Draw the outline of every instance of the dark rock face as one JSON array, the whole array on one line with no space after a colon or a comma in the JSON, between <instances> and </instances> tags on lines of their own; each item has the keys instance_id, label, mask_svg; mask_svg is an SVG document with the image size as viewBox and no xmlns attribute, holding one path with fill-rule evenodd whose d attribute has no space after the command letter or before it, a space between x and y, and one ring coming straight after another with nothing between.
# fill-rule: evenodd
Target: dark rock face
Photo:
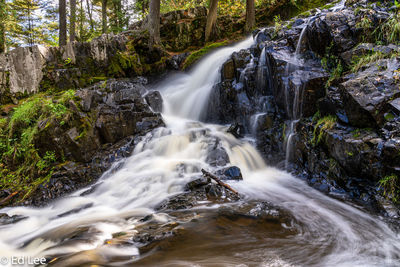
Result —
<instances>
[{"instance_id":1,"label":"dark rock face","mask_svg":"<svg viewBox=\"0 0 400 267\"><path fill-rule=\"evenodd\" d=\"M55 121L45 121L39 122L39 132L35 144L42 151L55 151L58 157L63 157L67 163L58 166L47 184L40 186L26 204L40 205L49 200L73 191L94 181L116 161L125 157L129 156L135 145L135 137L143 135L155 128L164 126L160 114L152 112L144 97L147 92L145 87L146 79L140 78L132 80L110 80L76 92L76 101L70 101L70 108L73 112L70 120L61 125ZM147 102L156 103L162 101L160 95L153 92L146 95Z\"/></svg>"},{"instance_id":2,"label":"dark rock face","mask_svg":"<svg viewBox=\"0 0 400 267\"><path fill-rule=\"evenodd\" d=\"M377 61L367 65L365 69L353 75L345 78L349 79L340 85L340 91L344 102L344 106L349 119L350 124L360 127L382 127L386 121L385 116L388 112L392 112L396 113L396 105L392 106L389 102L400 97L399 86L398 81L394 78L397 74L396 70L400 69L400 60L395 59L386 59Z\"/></svg>"},{"instance_id":3,"label":"dark rock face","mask_svg":"<svg viewBox=\"0 0 400 267\"><path fill-rule=\"evenodd\" d=\"M352 199L374 210L382 210L380 191L378 183L383 177L394 174L400 177L400 160L399 156L400 110L399 46L394 44L380 45L366 43L363 37L365 29L358 29L361 19L367 17L374 28L390 16L385 8L368 8L366 5L357 10L347 7L339 11L326 10L304 19L295 19L290 28L283 28L276 32L274 28L268 28L252 33L257 45L233 54L221 69L221 82L215 86L210 98L207 121L237 125L242 124L247 134L253 134L257 139L257 146L269 163L281 166L288 144L288 129L296 121L290 145L292 152L290 170L305 178L315 188L339 198ZM321 61L327 52L338 59L334 68L340 63L345 71L353 68L355 61L364 56L369 56L379 53L377 57L359 67L354 73L333 77Z\"/></svg>"}]
</instances>

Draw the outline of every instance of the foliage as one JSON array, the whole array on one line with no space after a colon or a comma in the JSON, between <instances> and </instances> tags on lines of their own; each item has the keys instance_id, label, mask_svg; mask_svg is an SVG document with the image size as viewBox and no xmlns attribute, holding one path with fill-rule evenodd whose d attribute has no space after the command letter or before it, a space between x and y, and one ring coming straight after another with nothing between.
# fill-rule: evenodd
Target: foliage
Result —
<instances>
[{"instance_id":1,"label":"foliage","mask_svg":"<svg viewBox=\"0 0 400 267\"><path fill-rule=\"evenodd\" d=\"M276 37L279 32L282 28L283 26L282 21L280 15L275 15L273 21L274 19L274 38Z\"/></svg>"},{"instance_id":2,"label":"foliage","mask_svg":"<svg viewBox=\"0 0 400 267\"><path fill-rule=\"evenodd\" d=\"M73 100L75 93L72 89L52 97L49 97L43 94L39 94L28 98L15 108L9 119L0 119L0 124L1 128L0 133L0 189L6 188L15 192L19 192L25 197L37 186L50 177L53 165L57 160L56 156L54 151L48 151L41 155L35 144L35 139L39 131L39 122L57 122L61 124L67 119L69 112L68 105L69 101Z\"/></svg>"},{"instance_id":3,"label":"foliage","mask_svg":"<svg viewBox=\"0 0 400 267\"><path fill-rule=\"evenodd\" d=\"M366 14L362 16L360 21L356 25L357 27L363 30L362 38L361 36L363 42L370 42L378 44L389 44L391 43L396 44L400 44L400 13L394 13L384 22L377 25L373 25L371 18Z\"/></svg>"},{"instance_id":4,"label":"foliage","mask_svg":"<svg viewBox=\"0 0 400 267\"><path fill-rule=\"evenodd\" d=\"M327 87L331 86L333 82L337 79L341 77L341 76L344 71L344 66L342 63L341 59L335 55L336 54L332 52L333 48L333 44L331 44L331 45L327 47L325 55L321 60L322 67L331 74L326 84L326 88Z\"/></svg>"},{"instance_id":5,"label":"foliage","mask_svg":"<svg viewBox=\"0 0 400 267\"><path fill-rule=\"evenodd\" d=\"M400 199L400 182L398 176L394 174L386 176L379 181L379 185L384 191L383 193L386 198L390 199L394 202L397 203Z\"/></svg>"},{"instance_id":6,"label":"foliage","mask_svg":"<svg viewBox=\"0 0 400 267\"><path fill-rule=\"evenodd\" d=\"M194 52L184 61L183 65L183 69L186 69L192 65L205 55L211 51L219 47L227 45L229 43L226 41L222 41L224 42L218 42L209 44L198 50Z\"/></svg>"},{"instance_id":7,"label":"foliage","mask_svg":"<svg viewBox=\"0 0 400 267\"><path fill-rule=\"evenodd\" d=\"M322 140L324 132L327 130L332 129L335 125L337 121L337 118L334 116L329 115L329 116L324 117L319 119L318 120L315 126L314 125L313 137L311 141L312 144L315 145L319 144ZM316 132L319 131L319 133Z\"/></svg>"},{"instance_id":8,"label":"foliage","mask_svg":"<svg viewBox=\"0 0 400 267\"><path fill-rule=\"evenodd\" d=\"M360 70L363 67L373 62L375 62L382 59L395 57L399 55L396 52L392 53L383 53L379 51L370 51L372 52L366 54L359 57L354 58L353 62L352 63L351 70L352 72L356 72Z\"/></svg>"}]
</instances>

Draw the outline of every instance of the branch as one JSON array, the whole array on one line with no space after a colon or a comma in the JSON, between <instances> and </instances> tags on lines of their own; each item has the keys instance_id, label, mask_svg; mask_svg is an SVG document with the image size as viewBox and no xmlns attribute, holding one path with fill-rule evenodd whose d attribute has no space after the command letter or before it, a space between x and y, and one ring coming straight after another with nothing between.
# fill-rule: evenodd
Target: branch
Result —
<instances>
[{"instance_id":1,"label":"branch","mask_svg":"<svg viewBox=\"0 0 400 267\"><path fill-rule=\"evenodd\" d=\"M207 171L203 169L201 170L204 176L207 177L208 177L214 180L220 185L228 189L234 193L237 194L239 193L227 184L221 181L221 179L220 179L216 176L211 173L207 172Z\"/></svg>"}]
</instances>

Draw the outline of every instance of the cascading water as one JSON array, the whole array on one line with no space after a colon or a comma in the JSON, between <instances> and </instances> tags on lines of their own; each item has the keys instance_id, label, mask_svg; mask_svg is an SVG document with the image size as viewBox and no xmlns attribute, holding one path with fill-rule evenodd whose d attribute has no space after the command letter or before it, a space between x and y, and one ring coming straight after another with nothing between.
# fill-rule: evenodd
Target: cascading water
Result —
<instances>
[{"instance_id":1,"label":"cascading water","mask_svg":"<svg viewBox=\"0 0 400 267\"><path fill-rule=\"evenodd\" d=\"M292 156L293 139L295 135L295 129L296 125L301 117L302 99L303 92L304 86L301 78L301 74L298 73L299 68L302 64L301 55L301 51L306 41L306 34L308 26L309 20L305 22L305 25L302 30L297 44L296 49L294 54L288 62L286 68L286 78L284 85L285 90L286 106L286 111L290 121L289 120L288 127L286 132L285 149L286 154L285 157L285 169L288 169L290 160ZM294 90L293 96L291 96L291 86ZM289 81L289 75L291 79Z\"/></svg>"},{"instance_id":2,"label":"cascading water","mask_svg":"<svg viewBox=\"0 0 400 267\"><path fill-rule=\"evenodd\" d=\"M290 266L398 266L400 262L400 237L380 220L357 209L321 194L285 172L266 166L258 152L248 143L237 139L226 132L226 127L201 123L197 121L205 108L208 95L219 78L219 68L232 52L250 46L253 41L249 38L236 46L222 49L203 59L191 73L170 78L159 85L165 102L165 112L163 116L167 126L156 130L144 137L136 146L132 156L108 172L94 185L74 193L43 208L13 207L2 209L0 213L5 213L11 216L20 216L21 220L8 224L4 222L0 227L0 256L8 258L12 256L48 257L55 259L54 266L129 266L134 265L139 255L134 243L115 244L107 241L113 238L113 234L123 232L135 234L135 227L143 216L150 214L159 222L169 222L170 215L153 210L160 202L182 191L186 183L199 176L201 168L216 170L207 161L207 156L217 140L228 154L230 163L241 168L245 180L231 184L249 201L268 201L288 211L296 220L293 224L294 231L275 232L273 227L288 228L285 224L273 224L268 228L259 228L259 224L240 227L240 220L225 228L215 227L212 212L219 207L212 205L208 207L201 217L202 223L194 224L193 235L188 237L184 235L179 238L176 252L173 245L153 253L168 253L152 260L152 253L148 255L148 265L159 266L229 266L237 265ZM189 212L194 213L200 212L198 207ZM57 261L57 257L63 257L62 261Z\"/></svg>"}]
</instances>

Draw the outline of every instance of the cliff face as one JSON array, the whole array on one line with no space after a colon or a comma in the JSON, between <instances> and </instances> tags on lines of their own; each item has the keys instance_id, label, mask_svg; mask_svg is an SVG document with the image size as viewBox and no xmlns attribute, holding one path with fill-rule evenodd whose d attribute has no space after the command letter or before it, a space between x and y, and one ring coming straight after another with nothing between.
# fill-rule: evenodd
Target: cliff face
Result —
<instances>
[{"instance_id":1,"label":"cliff face","mask_svg":"<svg viewBox=\"0 0 400 267\"><path fill-rule=\"evenodd\" d=\"M270 163L294 172L303 177L314 187L341 198L349 198L378 209L388 204L379 194L397 200L400 172L400 114L399 103L400 40L396 29L393 25L399 22L396 8L390 5L362 2L339 9L328 8L321 11L312 10L306 15L281 23L281 27L266 28L253 35L257 43L250 49L236 53L225 63L221 72L221 82L216 85L211 96L207 120L222 123L236 122L243 125L247 131L257 137L258 147Z\"/></svg>"}]
</instances>

